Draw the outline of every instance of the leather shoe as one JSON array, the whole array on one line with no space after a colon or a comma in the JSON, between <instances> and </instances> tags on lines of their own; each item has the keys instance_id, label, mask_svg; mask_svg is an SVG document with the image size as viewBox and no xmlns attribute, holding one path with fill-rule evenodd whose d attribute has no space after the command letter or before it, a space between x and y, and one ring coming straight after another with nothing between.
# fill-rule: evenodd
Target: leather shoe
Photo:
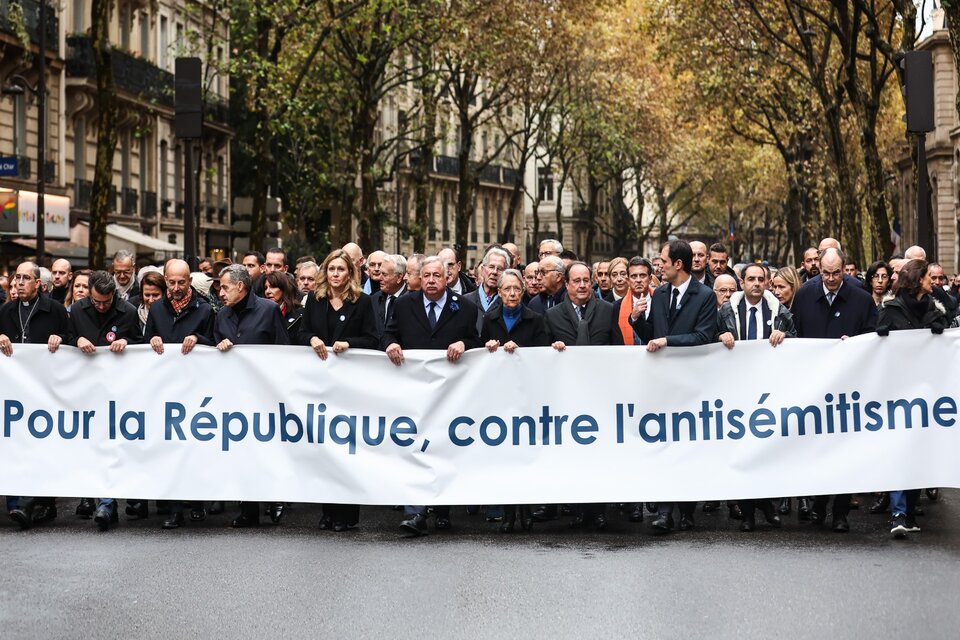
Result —
<instances>
[{"instance_id":1,"label":"leather shoe","mask_svg":"<svg viewBox=\"0 0 960 640\"><path fill-rule=\"evenodd\" d=\"M645 509L646 509L648 513L652 514L657 513L657 504L655 503L645 503Z\"/></svg>"},{"instance_id":2,"label":"leather shoe","mask_svg":"<svg viewBox=\"0 0 960 640\"><path fill-rule=\"evenodd\" d=\"M861 501L859 497L854 495L855 496L851 496L849 508L852 510L859 510L861 505Z\"/></svg>"},{"instance_id":3,"label":"leather shoe","mask_svg":"<svg viewBox=\"0 0 960 640\"><path fill-rule=\"evenodd\" d=\"M546 507L542 507L535 509L531 515L532 520L536 522L544 522L558 519L557 507L553 506L548 506Z\"/></svg>"},{"instance_id":4,"label":"leather shoe","mask_svg":"<svg viewBox=\"0 0 960 640\"><path fill-rule=\"evenodd\" d=\"M753 532L756 526L754 517L744 518L740 525L740 532Z\"/></svg>"},{"instance_id":5,"label":"leather shoe","mask_svg":"<svg viewBox=\"0 0 960 640\"><path fill-rule=\"evenodd\" d=\"M808 517L809 521L814 524L819 525L824 523L824 516L818 512L813 511L811 510Z\"/></svg>"},{"instance_id":6,"label":"leather shoe","mask_svg":"<svg viewBox=\"0 0 960 640\"><path fill-rule=\"evenodd\" d=\"M118 514L115 507L107 506L101 506L96 509L94 516L94 521L100 531L105 531L109 528L110 524L114 524L118 522Z\"/></svg>"},{"instance_id":7,"label":"leather shoe","mask_svg":"<svg viewBox=\"0 0 960 640\"><path fill-rule=\"evenodd\" d=\"M96 509L94 501L90 498L82 498L77 507L75 513L78 517L85 519L90 519Z\"/></svg>"},{"instance_id":8,"label":"leather shoe","mask_svg":"<svg viewBox=\"0 0 960 640\"><path fill-rule=\"evenodd\" d=\"M212 502L208 511L212 515L216 515L224 512L224 504L221 500Z\"/></svg>"},{"instance_id":9,"label":"leather shoe","mask_svg":"<svg viewBox=\"0 0 960 640\"><path fill-rule=\"evenodd\" d=\"M190 520L193 522L200 522L205 520L206 516L206 510L201 506L197 506L190 509Z\"/></svg>"},{"instance_id":10,"label":"leather shoe","mask_svg":"<svg viewBox=\"0 0 960 640\"><path fill-rule=\"evenodd\" d=\"M35 508L33 516L33 524L40 524L52 521L57 518L58 513L55 505L40 505Z\"/></svg>"},{"instance_id":11,"label":"leather shoe","mask_svg":"<svg viewBox=\"0 0 960 640\"><path fill-rule=\"evenodd\" d=\"M446 517L440 517L438 516L435 521L435 530L449 530L452 525L450 519Z\"/></svg>"},{"instance_id":12,"label":"leather shoe","mask_svg":"<svg viewBox=\"0 0 960 640\"><path fill-rule=\"evenodd\" d=\"M772 512L768 514L765 514L765 518L768 524L775 528L782 528L782 521L779 515Z\"/></svg>"},{"instance_id":13,"label":"leather shoe","mask_svg":"<svg viewBox=\"0 0 960 640\"><path fill-rule=\"evenodd\" d=\"M703 513L713 513L719 509L719 502L715 501L707 501L703 503L702 510Z\"/></svg>"},{"instance_id":14,"label":"leather shoe","mask_svg":"<svg viewBox=\"0 0 960 640\"><path fill-rule=\"evenodd\" d=\"M777 508L777 512L781 515L789 515L792 510L792 499L788 497L786 498L781 498L780 502Z\"/></svg>"},{"instance_id":15,"label":"leather shoe","mask_svg":"<svg viewBox=\"0 0 960 640\"><path fill-rule=\"evenodd\" d=\"M931 501L936 501L940 498L939 488L926 488L926 494L927 498Z\"/></svg>"},{"instance_id":16,"label":"leather shoe","mask_svg":"<svg viewBox=\"0 0 960 640\"><path fill-rule=\"evenodd\" d=\"M674 522L672 516L661 515L652 522L651 526L654 534L661 535L671 532L674 526Z\"/></svg>"},{"instance_id":17,"label":"leather shoe","mask_svg":"<svg viewBox=\"0 0 960 640\"><path fill-rule=\"evenodd\" d=\"M734 504L728 506L728 518L736 520L743 520L743 514L741 508L738 504L734 503Z\"/></svg>"},{"instance_id":18,"label":"leather shoe","mask_svg":"<svg viewBox=\"0 0 960 640\"><path fill-rule=\"evenodd\" d=\"M332 529L335 532L343 532L347 531L350 527L346 523L342 522L334 522Z\"/></svg>"},{"instance_id":19,"label":"leather shoe","mask_svg":"<svg viewBox=\"0 0 960 640\"><path fill-rule=\"evenodd\" d=\"M810 519L810 508L809 499L804 497L798 498L798 507L797 511L798 515L798 520L805 521Z\"/></svg>"},{"instance_id":20,"label":"leather shoe","mask_svg":"<svg viewBox=\"0 0 960 640\"><path fill-rule=\"evenodd\" d=\"M514 532L515 524L514 520L505 518L499 525L499 533L510 533Z\"/></svg>"},{"instance_id":21,"label":"leather shoe","mask_svg":"<svg viewBox=\"0 0 960 640\"><path fill-rule=\"evenodd\" d=\"M638 523L643 521L643 512L642 507L638 502L631 511L629 515L629 521L633 523Z\"/></svg>"},{"instance_id":22,"label":"leather shoe","mask_svg":"<svg viewBox=\"0 0 960 640\"><path fill-rule=\"evenodd\" d=\"M280 503L273 503L269 508L269 515L270 519L273 524L279 524L283 515L284 511L284 504Z\"/></svg>"},{"instance_id":23,"label":"leather shoe","mask_svg":"<svg viewBox=\"0 0 960 640\"><path fill-rule=\"evenodd\" d=\"M833 521L833 531L843 533L849 532L850 528L846 516L834 516Z\"/></svg>"},{"instance_id":24,"label":"leather shoe","mask_svg":"<svg viewBox=\"0 0 960 640\"><path fill-rule=\"evenodd\" d=\"M32 513L26 509L16 508L9 511L8 514L11 519L18 524L21 530L26 530L30 528L32 524Z\"/></svg>"},{"instance_id":25,"label":"leather shoe","mask_svg":"<svg viewBox=\"0 0 960 640\"><path fill-rule=\"evenodd\" d=\"M873 504L870 506L869 511L872 514L885 514L888 510L890 505L889 494L886 492L879 494Z\"/></svg>"},{"instance_id":26,"label":"leather shoe","mask_svg":"<svg viewBox=\"0 0 960 640\"><path fill-rule=\"evenodd\" d=\"M330 530L333 526L333 521L331 516L325 515L320 518L318 528L321 530Z\"/></svg>"},{"instance_id":27,"label":"leather shoe","mask_svg":"<svg viewBox=\"0 0 960 640\"><path fill-rule=\"evenodd\" d=\"M678 529L681 531L689 531L693 529L695 525L692 517L685 514L681 514L679 520L679 524Z\"/></svg>"},{"instance_id":28,"label":"leather shoe","mask_svg":"<svg viewBox=\"0 0 960 640\"><path fill-rule=\"evenodd\" d=\"M594 526L597 531L602 531L606 529L607 525L607 520L604 514L597 514L594 518Z\"/></svg>"},{"instance_id":29,"label":"leather shoe","mask_svg":"<svg viewBox=\"0 0 960 640\"><path fill-rule=\"evenodd\" d=\"M400 527L406 533L410 534L414 537L426 535L428 534L426 519L426 516L418 513L401 522Z\"/></svg>"},{"instance_id":30,"label":"leather shoe","mask_svg":"<svg viewBox=\"0 0 960 640\"><path fill-rule=\"evenodd\" d=\"M174 513L167 519L162 523L162 529L176 529L181 527L184 523L184 518L183 513L178 511Z\"/></svg>"},{"instance_id":31,"label":"leather shoe","mask_svg":"<svg viewBox=\"0 0 960 640\"><path fill-rule=\"evenodd\" d=\"M231 526L234 528L246 528L259 526L259 519L255 517L245 514L241 514L232 521Z\"/></svg>"},{"instance_id":32,"label":"leather shoe","mask_svg":"<svg viewBox=\"0 0 960 640\"><path fill-rule=\"evenodd\" d=\"M148 517L148 506L146 501L134 501L132 502L128 502L125 508L125 514L132 520L144 519Z\"/></svg>"},{"instance_id":33,"label":"leather shoe","mask_svg":"<svg viewBox=\"0 0 960 640\"><path fill-rule=\"evenodd\" d=\"M528 506L519 506L519 515L521 528L526 531L532 530L533 525L533 520L531 512Z\"/></svg>"}]
</instances>

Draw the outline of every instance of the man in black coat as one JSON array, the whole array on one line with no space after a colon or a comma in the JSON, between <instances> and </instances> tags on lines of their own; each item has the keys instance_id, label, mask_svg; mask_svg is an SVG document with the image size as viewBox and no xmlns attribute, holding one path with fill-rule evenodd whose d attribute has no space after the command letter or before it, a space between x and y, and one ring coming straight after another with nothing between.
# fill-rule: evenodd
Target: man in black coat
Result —
<instances>
[{"instance_id":1,"label":"man in black coat","mask_svg":"<svg viewBox=\"0 0 960 640\"><path fill-rule=\"evenodd\" d=\"M89 296L72 304L70 316L71 326L71 342L84 354L94 354L98 347L108 347L111 352L120 355L129 344L138 344L143 340L136 308L121 298L114 277L106 271L95 271L88 277ZM83 498L75 511L78 516L88 518L93 514L95 523L101 531L107 530L111 524L118 521L116 500L112 498L100 498L95 510L92 499Z\"/></svg>"},{"instance_id":2,"label":"man in black coat","mask_svg":"<svg viewBox=\"0 0 960 640\"><path fill-rule=\"evenodd\" d=\"M62 342L68 341L70 321L64 306L54 301L48 296L40 295L40 270L38 265L32 262L24 262L18 266L15 275L10 278L10 286L17 289L17 300L0 308L0 352L9 357L13 355L13 344L46 344L51 353L56 352ZM35 523L47 522L55 518L57 513L54 498L40 498L7 496L8 515L23 529L28 529Z\"/></svg>"},{"instance_id":3,"label":"man in black coat","mask_svg":"<svg viewBox=\"0 0 960 640\"><path fill-rule=\"evenodd\" d=\"M407 263L406 259L401 255L388 255L383 258L380 268L380 285L378 290L369 297L373 308L377 335L378 339L382 337L389 319L392 315L396 301L406 293L405 278Z\"/></svg>"},{"instance_id":4,"label":"man in black coat","mask_svg":"<svg viewBox=\"0 0 960 640\"><path fill-rule=\"evenodd\" d=\"M716 333L717 319L716 297L711 289L701 284L691 276L693 252L689 243L681 240L674 240L663 246L661 253L663 284L655 291L650 303L650 312L646 317L640 316L633 326L646 345L648 352L655 352L668 347L705 345L713 341ZM651 524L656 534L669 533L673 528L673 503L659 503L659 517ZM693 514L696 502L677 503L680 515L679 530L684 531L694 528Z\"/></svg>"},{"instance_id":5,"label":"man in black coat","mask_svg":"<svg viewBox=\"0 0 960 640\"><path fill-rule=\"evenodd\" d=\"M875 331L878 318L877 308L871 296L855 279L843 274L844 255L838 248L828 247L821 252L819 260L819 275L805 283L796 294L791 310L793 314L798 336L802 338L826 338L841 339ZM847 518L850 508L851 494L840 494L833 497L833 530L837 532L849 532ZM824 522L826 509L830 496L816 496L809 519L816 523Z\"/></svg>"},{"instance_id":6,"label":"man in black coat","mask_svg":"<svg viewBox=\"0 0 960 640\"><path fill-rule=\"evenodd\" d=\"M479 334L482 328L484 314L499 307L501 303L498 291L498 282L501 275L509 266L511 257L507 251L492 246L486 253L479 268L482 279L480 287L464 295L464 299L468 300L478 307L477 329Z\"/></svg>"},{"instance_id":7,"label":"man in black coat","mask_svg":"<svg viewBox=\"0 0 960 640\"><path fill-rule=\"evenodd\" d=\"M542 315L549 309L566 299L567 293L565 275L566 268L562 260L555 256L545 256L539 262L541 277L541 290L538 295L532 298L528 305L530 309Z\"/></svg>"},{"instance_id":8,"label":"man in black coat","mask_svg":"<svg viewBox=\"0 0 960 640\"><path fill-rule=\"evenodd\" d=\"M213 346L213 326L215 315L208 301L191 286L189 266L184 260L174 259L167 262L164 269L164 276L166 284L166 294L151 307L146 324L144 338L158 355L164 353L164 343L182 343L181 352L186 355L198 344Z\"/></svg>"},{"instance_id":9,"label":"man in black coat","mask_svg":"<svg viewBox=\"0 0 960 640\"><path fill-rule=\"evenodd\" d=\"M434 256L423 259L420 266L421 291L405 296L397 301L395 310L387 325L383 339L388 357L397 367L403 364L403 349L445 349L448 362L457 363L466 350L481 346L476 324L477 306L447 288L447 267L441 258ZM400 527L407 533L417 536L426 534L426 506L412 505L404 507L405 518ZM435 510L435 527L439 530L450 528L450 506L437 506Z\"/></svg>"}]
</instances>

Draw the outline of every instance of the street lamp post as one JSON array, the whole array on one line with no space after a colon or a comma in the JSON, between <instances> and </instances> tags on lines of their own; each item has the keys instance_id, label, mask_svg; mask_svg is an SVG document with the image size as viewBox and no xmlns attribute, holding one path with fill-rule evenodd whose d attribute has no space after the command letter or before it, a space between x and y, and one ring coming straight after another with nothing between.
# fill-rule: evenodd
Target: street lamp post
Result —
<instances>
[{"instance_id":1,"label":"street lamp post","mask_svg":"<svg viewBox=\"0 0 960 640\"><path fill-rule=\"evenodd\" d=\"M38 78L36 86L31 87L28 81L22 75L14 75L11 79L14 84L3 87L2 92L7 95L23 95L27 89L36 97L38 109L37 180L36 245L37 261L39 265L43 266L45 262L45 206L44 202L45 188L46 117L46 85L45 81L46 67L46 19L47 5L46 0L40 0L39 4L38 27L38 44L39 48L38 65Z\"/></svg>"}]
</instances>

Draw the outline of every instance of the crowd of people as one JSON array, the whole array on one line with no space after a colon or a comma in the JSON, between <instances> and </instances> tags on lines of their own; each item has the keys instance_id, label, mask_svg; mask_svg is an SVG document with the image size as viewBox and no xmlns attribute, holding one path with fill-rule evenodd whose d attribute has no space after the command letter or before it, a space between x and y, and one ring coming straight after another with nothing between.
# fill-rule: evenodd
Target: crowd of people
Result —
<instances>
[{"instance_id":1,"label":"crowd of people","mask_svg":"<svg viewBox=\"0 0 960 640\"><path fill-rule=\"evenodd\" d=\"M828 238L805 251L799 268L750 263L733 269L724 245L671 240L651 259L638 256L586 264L555 240L542 240L536 260L521 265L518 248L512 244L491 245L475 269L465 270L456 252L446 247L435 256L365 253L353 242L331 252L321 261L306 255L291 264L282 249L245 253L240 263L202 259L194 272L185 260L173 259L162 266L137 266L133 253L118 251L109 270L73 270L68 260L56 260L49 269L23 261L12 276L0 278L5 303L0 308L0 353L12 358L18 344L46 344L51 353L66 345L91 354L102 348L119 354L130 344L146 343L159 354L171 345L188 355L199 343L225 351L244 344L298 344L312 349L321 361L351 349L381 349L395 366L403 366L405 349L440 349L453 364L469 349L512 352L529 347L550 347L559 351L586 345L627 345L655 351L719 342L731 349L741 340L766 341L774 348L786 339L818 338L841 339L870 332L885 335L894 330L929 329L938 334L956 323L958 300L957 276L949 284L940 265L927 261L922 247L911 247L900 257L871 264L864 273L846 259L838 241ZM858 497L849 495L785 497L727 501L726 508L744 533L758 530L758 510L769 527L779 527L796 506L797 519L847 532L849 512L868 498L870 513L891 513L890 533L898 539L918 530L920 488ZM608 504L488 505L483 513L505 533L569 515L571 527L606 529ZM643 522L645 506L655 535L694 529L696 502L620 505L631 522ZM8 516L23 529L54 520L59 513L54 497L7 496ZM437 531L451 528L451 506L407 505L399 528L409 536L426 535L430 516ZM225 510L222 502L161 502L164 529L176 529ZM117 499L81 498L74 512L106 531L120 519ZM283 518L285 503L241 502L232 527L258 526L264 516L276 524ZM325 504L318 528L340 532L357 526L360 516L358 505ZM147 500L128 499L124 511L129 518L148 518ZM705 502L703 513L721 509L719 502ZM926 489L929 500L937 500L939 489Z\"/></svg>"}]
</instances>

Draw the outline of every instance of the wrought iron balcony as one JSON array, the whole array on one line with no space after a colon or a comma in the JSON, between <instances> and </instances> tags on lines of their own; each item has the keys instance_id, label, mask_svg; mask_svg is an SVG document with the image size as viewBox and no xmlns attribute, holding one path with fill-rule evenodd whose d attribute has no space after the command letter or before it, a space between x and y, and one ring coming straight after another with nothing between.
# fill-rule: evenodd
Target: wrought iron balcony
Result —
<instances>
[{"instance_id":1,"label":"wrought iron balcony","mask_svg":"<svg viewBox=\"0 0 960 640\"><path fill-rule=\"evenodd\" d=\"M0 0L0 30L17 36L15 25L12 19L11 5L19 5L22 9L26 31L33 43L39 43L39 14L40 4L38 0ZM46 17L46 48L59 53L59 19L57 15L56 6L48 2Z\"/></svg>"},{"instance_id":2,"label":"wrought iron balcony","mask_svg":"<svg viewBox=\"0 0 960 640\"><path fill-rule=\"evenodd\" d=\"M115 47L111 52L111 62L116 87L120 90L138 95L144 100L169 107L174 107L174 75L141 58L136 57ZM84 35L72 35L66 39L71 51L67 54L67 76L72 77L95 78L96 70L91 37Z\"/></svg>"}]
</instances>

